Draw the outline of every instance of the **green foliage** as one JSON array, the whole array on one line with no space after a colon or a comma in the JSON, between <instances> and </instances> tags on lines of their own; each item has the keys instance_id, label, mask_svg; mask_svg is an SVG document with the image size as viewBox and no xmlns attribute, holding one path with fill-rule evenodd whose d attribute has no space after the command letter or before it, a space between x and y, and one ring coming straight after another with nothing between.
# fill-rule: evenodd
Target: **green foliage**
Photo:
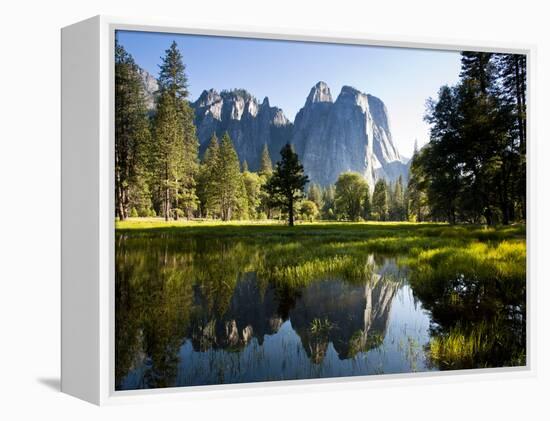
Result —
<instances>
[{"instance_id":1,"label":"green foliage","mask_svg":"<svg viewBox=\"0 0 550 421\"><path fill-rule=\"evenodd\" d=\"M188 83L182 55L175 41L173 41L169 49L167 49L161 65L158 79L159 89L162 93L168 93L176 100L183 100L187 98L189 94L188 89Z\"/></svg>"},{"instance_id":2,"label":"green foliage","mask_svg":"<svg viewBox=\"0 0 550 421\"><path fill-rule=\"evenodd\" d=\"M159 95L153 123L153 139L151 151L150 169L155 189L159 194L158 200L161 204L162 213L167 221L171 217L177 218L181 216L192 217L199 203L196 192L196 182L198 170L198 143L193 122L194 118L194 113L187 100L187 79L181 54L174 41L167 51L160 66L159 85Z\"/></svg>"},{"instance_id":3,"label":"green foliage","mask_svg":"<svg viewBox=\"0 0 550 421\"><path fill-rule=\"evenodd\" d=\"M322 209L324 204L323 198L323 194L321 188L318 184L313 183L309 185L307 196L309 200L315 203L318 209Z\"/></svg>"},{"instance_id":4,"label":"green foliage","mask_svg":"<svg viewBox=\"0 0 550 421\"><path fill-rule=\"evenodd\" d=\"M364 202L369 190L368 184L360 174L351 172L347 172L340 174L335 185L335 207L338 215L339 215L344 219L354 221L359 219L364 214Z\"/></svg>"},{"instance_id":5,"label":"green foliage","mask_svg":"<svg viewBox=\"0 0 550 421\"><path fill-rule=\"evenodd\" d=\"M204 154L202 162L200 166L197 183L197 194L199 201L200 216L203 217L213 216L217 214L219 209L219 204L216 192L214 174L215 176L215 170L219 156L219 143L215 133L211 138L208 146Z\"/></svg>"},{"instance_id":6,"label":"green foliage","mask_svg":"<svg viewBox=\"0 0 550 421\"><path fill-rule=\"evenodd\" d=\"M323 191L322 197L323 197L322 217L325 219L332 220L336 218L335 209L335 185L328 185Z\"/></svg>"},{"instance_id":7,"label":"green foliage","mask_svg":"<svg viewBox=\"0 0 550 421\"><path fill-rule=\"evenodd\" d=\"M264 182L261 176L256 173L247 171L242 174L244 185L246 192L246 196L248 208L248 214L251 219L256 219L258 216L258 209L260 208L261 200L261 188Z\"/></svg>"},{"instance_id":8,"label":"green foliage","mask_svg":"<svg viewBox=\"0 0 550 421\"><path fill-rule=\"evenodd\" d=\"M506 224L525 216L525 182L526 178L525 157L525 64L523 55L464 52L462 56L462 68L460 82L454 87L445 86L441 88L437 99L429 101L425 119L431 126L429 144L415 157L411 171L409 203L413 219L421 220L425 217L422 202L427 202L430 219L452 222L483 222L490 225L500 222Z\"/></svg>"},{"instance_id":9,"label":"green foliage","mask_svg":"<svg viewBox=\"0 0 550 421\"><path fill-rule=\"evenodd\" d=\"M387 186L386 182L382 178L376 182L374 191L372 199L372 219L380 221L384 221L388 219L388 199Z\"/></svg>"},{"instance_id":10,"label":"green foliage","mask_svg":"<svg viewBox=\"0 0 550 421\"><path fill-rule=\"evenodd\" d=\"M310 200L305 200L301 202L300 207L300 215L302 219L308 221L312 222L313 220L317 219L319 215L319 211L317 206L316 203Z\"/></svg>"},{"instance_id":11,"label":"green foliage","mask_svg":"<svg viewBox=\"0 0 550 421\"><path fill-rule=\"evenodd\" d=\"M411 160L411 165L409 175L409 181L407 187L406 200L408 219L412 222L422 222L428 219L430 211L426 194L427 184L427 178L424 173L424 169L421 162L419 160L419 152L415 147L415 151Z\"/></svg>"},{"instance_id":12,"label":"green foliage","mask_svg":"<svg viewBox=\"0 0 550 421\"><path fill-rule=\"evenodd\" d=\"M116 216L123 220L127 217L130 206L140 206L142 202L149 201L147 189L144 183L144 175L146 171L146 162L150 137L149 125L145 103L144 94L138 67L132 58L115 39L115 178L116 182L115 189L115 206Z\"/></svg>"},{"instance_id":13,"label":"green foliage","mask_svg":"<svg viewBox=\"0 0 550 421\"><path fill-rule=\"evenodd\" d=\"M277 162L276 169L264 187L265 191L268 193L271 204L275 206L281 206L288 214L288 220L289 226L294 226L294 207L300 199L304 198L304 190L305 186L308 181L308 177L304 173L304 169L291 145L287 143L281 150L281 160Z\"/></svg>"},{"instance_id":14,"label":"green foliage","mask_svg":"<svg viewBox=\"0 0 550 421\"><path fill-rule=\"evenodd\" d=\"M270 159L269 151L267 145L268 144L264 144L260 160L260 165L259 174L268 177L270 177L273 171L271 157Z\"/></svg>"},{"instance_id":15,"label":"green foliage","mask_svg":"<svg viewBox=\"0 0 550 421\"><path fill-rule=\"evenodd\" d=\"M240 165L238 157L229 135L225 133L221 141L218 158L216 160L213 170L211 183L214 197L219 206L220 215L222 220L227 221L232 219L234 212L238 210L244 215L244 203L241 199L246 197L246 191L240 171Z\"/></svg>"},{"instance_id":16,"label":"green foliage","mask_svg":"<svg viewBox=\"0 0 550 421\"><path fill-rule=\"evenodd\" d=\"M133 217L134 218L139 216L138 213L137 209L134 207L133 206L130 213L130 217Z\"/></svg>"},{"instance_id":17,"label":"green foliage","mask_svg":"<svg viewBox=\"0 0 550 421\"><path fill-rule=\"evenodd\" d=\"M406 212L405 193L403 183L402 176L399 176L398 180L394 184L392 189L390 184L390 192L388 216L390 220L395 221L402 221L406 220Z\"/></svg>"},{"instance_id":18,"label":"green foliage","mask_svg":"<svg viewBox=\"0 0 550 421\"><path fill-rule=\"evenodd\" d=\"M183 127L176 101L172 96L166 93L161 93L158 103L153 125L153 136L154 140L152 148L152 171L155 182L161 192L162 208L163 214L166 220L170 219L172 206L178 191L179 185L182 175L182 169L184 165L183 134Z\"/></svg>"},{"instance_id":19,"label":"green foliage","mask_svg":"<svg viewBox=\"0 0 550 421\"><path fill-rule=\"evenodd\" d=\"M363 202L363 210L362 208L363 214L363 219L366 220L370 220L372 215L372 205L371 200L370 193L369 189L366 190Z\"/></svg>"}]
</instances>

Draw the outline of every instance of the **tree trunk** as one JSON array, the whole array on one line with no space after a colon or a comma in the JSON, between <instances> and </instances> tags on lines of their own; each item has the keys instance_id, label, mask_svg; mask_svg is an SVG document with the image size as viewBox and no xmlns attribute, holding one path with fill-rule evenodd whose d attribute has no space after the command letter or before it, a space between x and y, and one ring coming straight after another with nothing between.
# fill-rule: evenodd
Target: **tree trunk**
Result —
<instances>
[{"instance_id":1,"label":"tree trunk","mask_svg":"<svg viewBox=\"0 0 550 421\"><path fill-rule=\"evenodd\" d=\"M165 203L164 205L165 221L168 221L169 219L170 207L170 193L169 188L168 186L165 190Z\"/></svg>"},{"instance_id":2,"label":"tree trunk","mask_svg":"<svg viewBox=\"0 0 550 421\"><path fill-rule=\"evenodd\" d=\"M289 226L294 226L294 214L293 203L293 199L291 198L289 202Z\"/></svg>"}]
</instances>

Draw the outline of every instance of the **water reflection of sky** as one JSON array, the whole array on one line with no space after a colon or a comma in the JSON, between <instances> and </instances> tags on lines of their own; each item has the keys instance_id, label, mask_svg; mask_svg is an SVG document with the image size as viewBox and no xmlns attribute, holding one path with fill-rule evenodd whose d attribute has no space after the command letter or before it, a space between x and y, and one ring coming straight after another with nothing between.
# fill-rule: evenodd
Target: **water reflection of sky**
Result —
<instances>
[{"instance_id":1,"label":"water reflection of sky","mask_svg":"<svg viewBox=\"0 0 550 421\"><path fill-rule=\"evenodd\" d=\"M322 361L315 363L305 350L300 337L292 325L292 311L289 320L285 321L276 333L265 336L261 346L255 337L241 350L211 349L202 352L194 350L190 340L185 340L179 351L179 362L174 385L181 386L278 380L304 379L327 377L334 377L433 370L426 364L424 348L429 340L429 332L430 318L419 302L414 300L412 291L408 285L403 284L392 297L384 338L380 345L366 352L360 352L351 358L341 359L332 342L329 343ZM121 385L123 389L141 388L143 375L148 368L146 360L142 366L130 372Z\"/></svg>"}]
</instances>

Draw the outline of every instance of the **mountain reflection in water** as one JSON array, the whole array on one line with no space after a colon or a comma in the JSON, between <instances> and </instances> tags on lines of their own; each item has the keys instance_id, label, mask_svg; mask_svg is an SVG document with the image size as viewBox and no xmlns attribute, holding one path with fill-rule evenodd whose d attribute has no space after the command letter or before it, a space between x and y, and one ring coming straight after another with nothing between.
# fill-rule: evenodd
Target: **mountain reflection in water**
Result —
<instances>
[{"instance_id":1,"label":"mountain reflection in water","mask_svg":"<svg viewBox=\"0 0 550 421\"><path fill-rule=\"evenodd\" d=\"M117 239L116 266L116 349L115 373L117 390L331 377L437 370L438 366L429 362L426 351L432 334L439 326L417 297L408 281L409 269L396 263L395 257L366 254L359 277L336 273L316 275L314 271L301 281L267 268L269 253L275 253L277 245L264 248L234 240L157 238L119 235Z\"/></svg>"}]
</instances>

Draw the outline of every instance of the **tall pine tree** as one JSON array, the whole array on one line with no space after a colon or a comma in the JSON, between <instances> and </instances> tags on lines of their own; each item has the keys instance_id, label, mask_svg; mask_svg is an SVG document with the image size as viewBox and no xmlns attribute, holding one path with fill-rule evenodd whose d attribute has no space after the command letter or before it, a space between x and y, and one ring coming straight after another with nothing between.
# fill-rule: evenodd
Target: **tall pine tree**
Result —
<instances>
[{"instance_id":1,"label":"tall pine tree","mask_svg":"<svg viewBox=\"0 0 550 421\"><path fill-rule=\"evenodd\" d=\"M271 203L276 206L280 206L288 213L288 222L289 226L294 226L294 221L295 207L298 201L304 197L304 192L305 186L308 181L308 176L304 174L304 169L292 147L287 143L281 150L281 160L277 162L275 170L270 178L264 187L269 196Z\"/></svg>"},{"instance_id":2,"label":"tall pine tree","mask_svg":"<svg viewBox=\"0 0 550 421\"><path fill-rule=\"evenodd\" d=\"M194 118L194 113L187 99L189 94L186 74L182 56L175 42L165 52L160 69L158 81L159 85L159 98L157 108L157 113L164 112L163 119L155 118L155 132L160 134L174 130L181 131L170 141L175 143L169 147L166 138L158 147L167 146L166 152L171 149L174 154L160 153L164 160L172 160L167 167L175 167L169 180L162 180L162 186L165 218L170 217L170 209L173 203L177 209L173 215L177 217L180 210L190 218L196 208L198 200L196 194L196 178L198 170L198 143L193 122ZM167 128L159 127L159 124L166 124ZM167 110L166 107L174 109ZM173 119L168 121L167 117Z\"/></svg>"},{"instance_id":3,"label":"tall pine tree","mask_svg":"<svg viewBox=\"0 0 550 421\"><path fill-rule=\"evenodd\" d=\"M223 221L228 221L232 219L234 212L241 210L244 214L244 207L242 202L243 196L246 192L240 170L240 165L238 157L227 131L223 136L220 144L218 158L215 165L212 183L214 195L219 206L221 217Z\"/></svg>"},{"instance_id":4,"label":"tall pine tree","mask_svg":"<svg viewBox=\"0 0 550 421\"><path fill-rule=\"evenodd\" d=\"M145 161L149 152L147 148L150 140L149 124L142 85L138 67L130 56L116 38L115 43L115 192L115 214L123 221L128 216L130 205L141 203L148 190L144 183Z\"/></svg>"}]
</instances>

